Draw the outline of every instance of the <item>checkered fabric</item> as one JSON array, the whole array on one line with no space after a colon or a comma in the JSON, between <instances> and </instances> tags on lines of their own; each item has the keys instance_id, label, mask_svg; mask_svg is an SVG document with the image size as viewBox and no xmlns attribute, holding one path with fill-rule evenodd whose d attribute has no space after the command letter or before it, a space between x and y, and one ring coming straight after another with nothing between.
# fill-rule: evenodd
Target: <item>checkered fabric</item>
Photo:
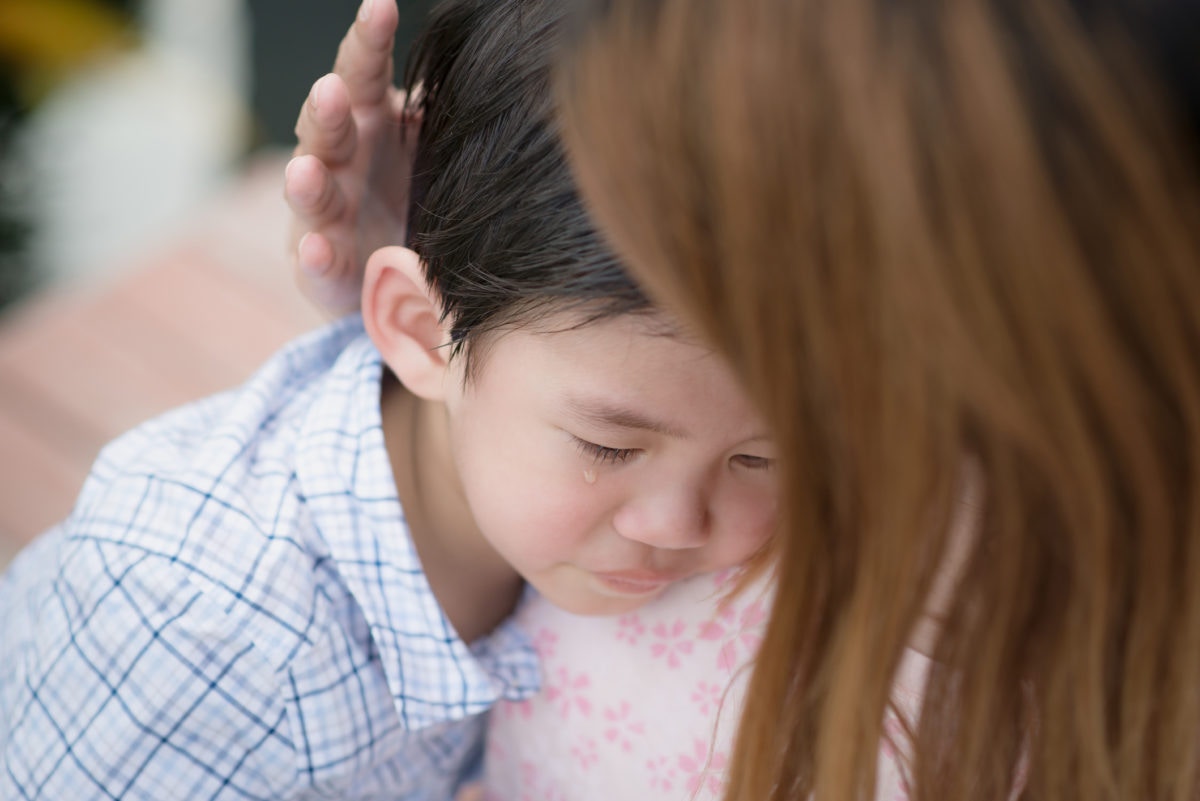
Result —
<instances>
[{"instance_id":1,"label":"checkered fabric","mask_svg":"<svg viewBox=\"0 0 1200 801\"><path fill-rule=\"evenodd\" d=\"M510 623L469 647L457 637L429 589L407 530L384 446L379 405L383 365L355 316L299 340L276 355L245 386L169 413L118 439L102 452L71 516L21 554L0 582L0 799L129 799L446 799L477 757L486 711L500 698L519 700L537 691L537 659L528 641Z\"/></svg>"}]
</instances>

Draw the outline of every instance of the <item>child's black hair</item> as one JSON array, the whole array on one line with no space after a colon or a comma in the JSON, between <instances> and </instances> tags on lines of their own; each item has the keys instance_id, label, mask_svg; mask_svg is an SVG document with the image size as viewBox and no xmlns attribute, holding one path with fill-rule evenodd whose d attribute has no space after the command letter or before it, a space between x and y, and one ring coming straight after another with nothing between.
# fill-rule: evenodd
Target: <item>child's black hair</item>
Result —
<instances>
[{"instance_id":1,"label":"child's black hair","mask_svg":"<svg viewBox=\"0 0 1200 801\"><path fill-rule=\"evenodd\" d=\"M422 257L427 279L451 321L455 352L465 349L470 374L472 347L480 335L502 327L529 323L543 314L567 310L581 313L580 323L627 313L650 311L650 303L612 254L584 211L557 135L551 72L569 3L558 0L450 0L436 5L409 55L404 83L424 114L414 170L408 244Z\"/></svg>"}]
</instances>

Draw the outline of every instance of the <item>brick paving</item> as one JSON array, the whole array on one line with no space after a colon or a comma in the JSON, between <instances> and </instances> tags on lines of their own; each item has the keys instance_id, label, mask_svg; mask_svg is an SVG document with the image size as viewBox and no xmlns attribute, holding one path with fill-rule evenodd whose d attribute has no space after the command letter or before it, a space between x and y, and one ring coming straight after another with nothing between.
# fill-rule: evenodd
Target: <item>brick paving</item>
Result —
<instances>
[{"instance_id":1,"label":"brick paving","mask_svg":"<svg viewBox=\"0 0 1200 801\"><path fill-rule=\"evenodd\" d=\"M285 207L281 191L284 155L272 154L256 158L177 239L140 258L136 264L100 286L52 288L0 318L0 567L30 538L65 516L99 448L119 433L159 412L236 384L284 342L322 322L294 288L284 254Z\"/></svg>"}]
</instances>

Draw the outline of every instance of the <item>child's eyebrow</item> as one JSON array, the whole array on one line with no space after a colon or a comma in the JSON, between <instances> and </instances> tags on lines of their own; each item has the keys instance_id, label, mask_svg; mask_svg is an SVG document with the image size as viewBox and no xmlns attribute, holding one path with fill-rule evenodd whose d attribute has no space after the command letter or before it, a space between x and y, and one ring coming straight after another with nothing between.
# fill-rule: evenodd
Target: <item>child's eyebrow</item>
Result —
<instances>
[{"instance_id":1,"label":"child's eyebrow","mask_svg":"<svg viewBox=\"0 0 1200 801\"><path fill-rule=\"evenodd\" d=\"M653 419L638 411L621 406L602 399L588 399L568 396L565 403L569 412L584 421L614 428L644 430L674 438L687 438L689 435L687 431L677 426Z\"/></svg>"}]
</instances>

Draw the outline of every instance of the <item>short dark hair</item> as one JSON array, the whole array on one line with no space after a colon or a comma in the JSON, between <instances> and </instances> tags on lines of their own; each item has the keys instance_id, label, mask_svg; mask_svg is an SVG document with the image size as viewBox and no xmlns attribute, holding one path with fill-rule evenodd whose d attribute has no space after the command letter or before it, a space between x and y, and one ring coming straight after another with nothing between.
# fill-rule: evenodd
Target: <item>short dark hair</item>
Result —
<instances>
[{"instance_id":1,"label":"short dark hair","mask_svg":"<svg viewBox=\"0 0 1200 801\"><path fill-rule=\"evenodd\" d=\"M625 313L650 311L651 305L602 240L585 211L575 187L558 137L551 73L568 4L558 0L451 0L436 4L410 53L403 81L424 115L416 155L408 229L409 244L421 257L427 277L451 323L454 352L465 351L470 375L473 346L482 334L531 322L549 312L579 311L581 324Z\"/></svg>"}]
</instances>

